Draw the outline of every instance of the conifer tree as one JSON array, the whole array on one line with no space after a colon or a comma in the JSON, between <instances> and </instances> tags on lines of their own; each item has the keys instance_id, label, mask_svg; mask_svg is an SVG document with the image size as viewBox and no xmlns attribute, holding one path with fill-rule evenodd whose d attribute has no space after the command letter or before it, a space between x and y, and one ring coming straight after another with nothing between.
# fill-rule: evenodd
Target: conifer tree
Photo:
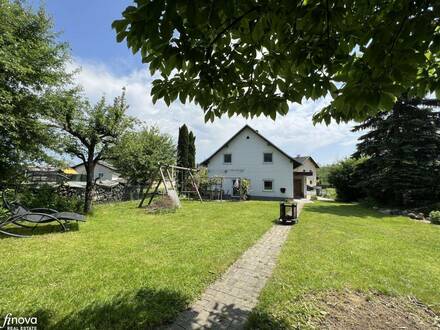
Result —
<instances>
[{"instance_id":1,"label":"conifer tree","mask_svg":"<svg viewBox=\"0 0 440 330\"><path fill-rule=\"evenodd\" d=\"M189 135L187 126L184 123L179 129L179 133L177 149L177 165L183 167L188 167L189 141ZM183 172L177 175L177 183L179 192L183 191L182 190L185 179L185 173Z\"/></svg>"},{"instance_id":2,"label":"conifer tree","mask_svg":"<svg viewBox=\"0 0 440 330\"><path fill-rule=\"evenodd\" d=\"M177 148L178 148L177 153L177 164L178 166L187 167L188 163L189 145L189 135L187 126L184 123L179 129L178 145Z\"/></svg>"},{"instance_id":3,"label":"conifer tree","mask_svg":"<svg viewBox=\"0 0 440 330\"><path fill-rule=\"evenodd\" d=\"M433 111L432 106L438 106L440 102L435 100L407 99L403 97L396 102L391 113L382 113L355 127L353 131L370 130L361 137L354 157L364 157L368 158L359 166L360 187L365 190L368 196L382 203L398 206L419 206L436 200L438 196L439 172L440 138L439 132L440 124L440 116L438 112Z\"/></svg>"},{"instance_id":4,"label":"conifer tree","mask_svg":"<svg viewBox=\"0 0 440 330\"><path fill-rule=\"evenodd\" d=\"M191 131L189 134L189 138L188 163L188 167L191 168L195 168L196 166L195 157L196 151L195 144L195 140L196 138L193 132Z\"/></svg>"}]
</instances>

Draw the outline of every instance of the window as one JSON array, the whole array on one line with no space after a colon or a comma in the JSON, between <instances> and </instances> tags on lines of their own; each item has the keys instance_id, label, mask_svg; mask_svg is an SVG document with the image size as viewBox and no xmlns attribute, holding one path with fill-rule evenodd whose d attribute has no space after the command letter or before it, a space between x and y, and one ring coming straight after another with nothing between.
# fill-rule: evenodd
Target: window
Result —
<instances>
[{"instance_id":1,"label":"window","mask_svg":"<svg viewBox=\"0 0 440 330\"><path fill-rule=\"evenodd\" d=\"M271 180L264 180L263 183L263 191L273 191L273 181Z\"/></svg>"},{"instance_id":2,"label":"window","mask_svg":"<svg viewBox=\"0 0 440 330\"><path fill-rule=\"evenodd\" d=\"M272 163L273 160L272 153L264 153L263 157L264 159L264 163Z\"/></svg>"},{"instance_id":3,"label":"window","mask_svg":"<svg viewBox=\"0 0 440 330\"><path fill-rule=\"evenodd\" d=\"M232 163L232 155L230 154L224 154L224 163L228 164Z\"/></svg>"}]
</instances>

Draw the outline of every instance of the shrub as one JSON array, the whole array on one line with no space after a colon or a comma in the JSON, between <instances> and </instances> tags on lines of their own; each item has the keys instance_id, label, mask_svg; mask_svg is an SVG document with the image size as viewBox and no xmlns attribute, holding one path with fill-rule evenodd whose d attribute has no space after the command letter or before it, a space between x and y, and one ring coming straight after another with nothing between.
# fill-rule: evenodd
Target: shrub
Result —
<instances>
[{"instance_id":1,"label":"shrub","mask_svg":"<svg viewBox=\"0 0 440 330\"><path fill-rule=\"evenodd\" d=\"M22 204L29 208L49 208L61 211L81 212L83 208L83 200L76 196L66 197L59 195L57 189L49 185L42 185L41 187L35 188L29 188L25 190L19 194L19 199Z\"/></svg>"},{"instance_id":2,"label":"shrub","mask_svg":"<svg viewBox=\"0 0 440 330\"><path fill-rule=\"evenodd\" d=\"M337 197L336 191L335 188L327 188L323 189L323 191L322 196L326 198L336 199Z\"/></svg>"},{"instance_id":3,"label":"shrub","mask_svg":"<svg viewBox=\"0 0 440 330\"><path fill-rule=\"evenodd\" d=\"M429 214L429 215L431 222L431 223L440 225L440 211L431 211Z\"/></svg>"},{"instance_id":4,"label":"shrub","mask_svg":"<svg viewBox=\"0 0 440 330\"><path fill-rule=\"evenodd\" d=\"M356 201L361 198L365 197L365 194L358 184L359 182L358 166L363 162L363 159L348 158L348 159L339 162L333 166L331 168L329 172L328 177L329 182L336 190L337 197L339 200L347 202Z\"/></svg>"},{"instance_id":5,"label":"shrub","mask_svg":"<svg viewBox=\"0 0 440 330\"><path fill-rule=\"evenodd\" d=\"M249 192L250 184L250 180L248 179L241 179L240 186L240 195L242 200L247 200L247 199Z\"/></svg>"}]
</instances>

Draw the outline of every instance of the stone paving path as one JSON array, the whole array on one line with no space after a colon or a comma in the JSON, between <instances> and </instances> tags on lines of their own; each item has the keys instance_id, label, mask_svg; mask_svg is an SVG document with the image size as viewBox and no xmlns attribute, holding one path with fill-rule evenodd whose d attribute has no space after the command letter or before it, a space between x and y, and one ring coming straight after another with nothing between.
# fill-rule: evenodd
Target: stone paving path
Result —
<instances>
[{"instance_id":1,"label":"stone paving path","mask_svg":"<svg viewBox=\"0 0 440 330\"><path fill-rule=\"evenodd\" d=\"M170 329L241 329L245 325L248 315L257 304L259 295L274 270L278 256L292 226L275 225L263 235L254 246L249 249L226 271L221 278L207 288L202 297L187 310L180 314ZM300 202L298 206L298 215L304 204Z\"/></svg>"}]
</instances>

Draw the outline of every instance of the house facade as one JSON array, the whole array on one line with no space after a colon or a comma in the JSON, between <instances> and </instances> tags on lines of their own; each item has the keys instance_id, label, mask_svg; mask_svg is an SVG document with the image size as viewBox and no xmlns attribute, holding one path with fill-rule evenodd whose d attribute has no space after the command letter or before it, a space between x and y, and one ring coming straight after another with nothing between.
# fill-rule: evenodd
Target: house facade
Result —
<instances>
[{"instance_id":1,"label":"house facade","mask_svg":"<svg viewBox=\"0 0 440 330\"><path fill-rule=\"evenodd\" d=\"M98 162L95 167L94 176L94 180L99 179L103 181L104 180L109 180L114 181L119 179L121 175L117 172L115 167L108 163L103 161L98 161ZM83 163L82 163L72 167L77 171L79 175L77 176L76 181L85 181L86 171L85 167Z\"/></svg>"},{"instance_id":2,"label":"house facade","mask_svg":"<svg viewBox=\"0 0 440 330\"><path fill-rule=\"evenodd\" d=\"M246 125L200 165L208 167L208 177L223 177L223 192L225 196L238 197L239 193L238 189L241 178L250 180L249 197L256 199L279 200L291 198L309 198L315 193L317 164L311 157L291 157L250 126Z\"/></svg>"}]
</instances>

